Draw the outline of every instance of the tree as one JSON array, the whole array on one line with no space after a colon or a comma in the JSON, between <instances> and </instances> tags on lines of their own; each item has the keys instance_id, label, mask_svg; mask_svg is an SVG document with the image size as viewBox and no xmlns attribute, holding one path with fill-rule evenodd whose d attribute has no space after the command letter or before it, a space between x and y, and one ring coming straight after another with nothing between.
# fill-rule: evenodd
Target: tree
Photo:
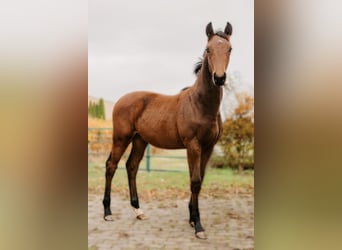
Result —
<instances>
[{"instance_id":1,"label":"tree","mask_svg":"<svg viewBox=\"0 0 342 250\"><path fill-rule=\"evenodd\" d=\"M93 118L94 116L93 109L94 105L92 101L89 101L88 108L88 115L92 116Z\"/></svg>"},{"instance_id":2,"label":"tree","mask_svg":"<svg viewBox=\"0 0 342 250\"><path fill-rule=\"evenodd\" d=\"M103 98L100 98L99 101L99 105L98 103L99 108L99 112L98 117L99 118L104 120L105 118L105 109L104 102Z\"/></svg>"},{"instance_id":3,"label":"tree","mask_svg":"<svg viewBox=\"0 0 342 250\"><path fill-rule=\"evenodd\" d=\"M221 111L222 117L224 121L233 115L234 115L235 110L239 104L239 100L238 100L241 93L245 93L244 95L254 96L254 89L253 85L249 84L247 84L243 78L241 73L237 71L234 71L227 74L227 82L224 86L223 91L223 98L221 107Z\"/></svg>"},{"instance_id":4,"label":"tree","mask_svg":"<svg viewBox=\"0 0 342 250\"><path fill-rule=\"evenodd\" d=\"M92 117L101 119L105 119L105 111L104 100L101 98L100 98L98 103L92 102L93 101L89 101L88 106L88 115Z\"/></svg>"},{"instance_id":5,"label":"tree","mask_svg":"<svg viewBox=\"0 0 342 250\"><path fill-rule=\"evenodd\" d=\"M237 168L241 169L248 168L254 168L254 98L244 94L238 94L237 97L238 105L236 109L234 110L234 114L224 122L223 127L223 131L219 143L224 153L223 159L224 161L224 165L227 165L233 168Z\"/></svg>"}]
</instances>

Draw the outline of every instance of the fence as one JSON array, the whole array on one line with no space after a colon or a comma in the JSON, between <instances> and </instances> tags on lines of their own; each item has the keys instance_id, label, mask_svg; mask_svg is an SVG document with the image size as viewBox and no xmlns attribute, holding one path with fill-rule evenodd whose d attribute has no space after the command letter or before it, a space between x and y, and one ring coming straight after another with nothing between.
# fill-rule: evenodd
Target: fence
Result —
<instances>
[{"instance_id":1,"label":"fence","mask_svg":"<svg viewBox=\"0 0 342 250\"><path fill-rule=\"evenodd\" d=\"M144 169L148 172L153 171L164 171L171 172L186 171L188 170L185 150L162 150L154 147L149 144L146 149L144 157L140 164L140 170ZM88 163L95 163L104 164L111 150L112 144L112 128L88 128ZM131 147L129 146L119 163L119 168L125 168L125 161L127 160ZM142 167L145 162L145 168Z\"/></svg>"}]
</instances>

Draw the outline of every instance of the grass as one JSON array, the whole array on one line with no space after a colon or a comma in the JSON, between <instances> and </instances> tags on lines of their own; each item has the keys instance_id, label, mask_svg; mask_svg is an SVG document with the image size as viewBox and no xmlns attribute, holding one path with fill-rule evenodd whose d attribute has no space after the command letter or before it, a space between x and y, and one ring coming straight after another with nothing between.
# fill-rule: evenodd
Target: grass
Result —
<instances>
[{"instance_id":1,"label":"grass","mask_svg":"<svg viewBox=\"0 0 342 250\"><path fill-rule=\"evenodd\" d=\"M104 120L96 118L95 118L88 116L88 128L112 128L112 121L110 120Z\"/></svg>"},{"instance_id":2,"label":"grass","mask_svg":"<svg viewBox=\"0 0 342 250\"><path fill-rule=\"evenodd\" d=\"M189 197L190 193L190 184L188 171L170 172L147 172L143 170L139 170L137 177L137 184L139 196L148 200L153 199L177 198ZM246 171L241 174L236 171L229 169L216 169L208 168L206 174L202 187L201 195L213 197L223 197L235 193L242 193L254 194L254 171ZM105 167L103 165L90 164L88 168L88 193L98 193L102 194L104 190L105 178ZM128 183L126 170L123 168L119 168L114 176L112 184L112 192L128 198Z\"/></svg>"}]
</instances>

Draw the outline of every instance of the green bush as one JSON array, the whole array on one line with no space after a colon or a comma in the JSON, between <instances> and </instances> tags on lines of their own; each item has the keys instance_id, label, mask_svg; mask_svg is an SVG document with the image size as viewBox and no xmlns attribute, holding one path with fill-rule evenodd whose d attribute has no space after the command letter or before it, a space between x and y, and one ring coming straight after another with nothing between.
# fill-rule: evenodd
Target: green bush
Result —
<instances>
[{"instance_id":1,"label":"green bush","mask_svg":"<svg viewBox=\"0 0 342 250\"><path fill-rule=\"evenodd\" d=\"M238 96L238 101L239 105L235 110L234 115L225 121L223 125L223 131L219 141L219 144L224 154L221 158L223 158L219 161L216 156L216 159L210 163L216 167L223 166L229 166L229 167L242 169L249 168L254 168L254 123L253 118L254 98L247 96ZM216 160L219 164L215 163Z\"/></svg>"}]
</instances>

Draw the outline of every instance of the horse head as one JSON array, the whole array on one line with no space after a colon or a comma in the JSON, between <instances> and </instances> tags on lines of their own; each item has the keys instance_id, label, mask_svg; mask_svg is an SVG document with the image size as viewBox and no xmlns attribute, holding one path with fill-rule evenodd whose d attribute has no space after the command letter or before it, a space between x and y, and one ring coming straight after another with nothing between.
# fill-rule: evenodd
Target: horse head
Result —
<instances>
[{"instance_id":1,"label":"horse head","mask_svg":"<svg viewBox=\"0 0 342 250\"><path fill-rule=\"evenodd\" d=\"M224 32L220 31L215 33L213 29L211 21L206 27L206 34L208 38L208 41L204 56L207 57L209 69L212 77L212 81L216 86L220 86L224 85L226 78L226 71L229 63L231 51L232 51L232 47L230 41L230 37L232 34L232 25L228 22L225 27Z\"/></svg>"}]
</instances>

